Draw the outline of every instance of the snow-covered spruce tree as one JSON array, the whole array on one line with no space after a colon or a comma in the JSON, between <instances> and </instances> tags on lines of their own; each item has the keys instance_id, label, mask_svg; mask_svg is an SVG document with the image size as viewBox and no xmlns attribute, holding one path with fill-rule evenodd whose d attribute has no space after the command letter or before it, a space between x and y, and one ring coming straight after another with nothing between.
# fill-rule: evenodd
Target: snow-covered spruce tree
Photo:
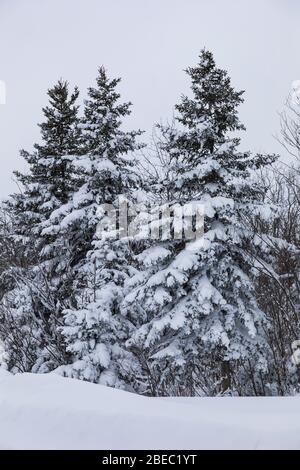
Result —
<instances>
[{"instance_id":1,"label":"snow-covered spruce tree","mask_svg":"<svg viewBox=\"0 0 300 470\"><path fill-rule=\"evenodd\" d=\"M127 360L122 344L128 336L128 329L119 312L119 304L122 297L124 280L132 273L129 264L130 250L127 240L118 235L118 227L114 227L112 232L103 233L98 229L100 223L105 224L106 212L110 204L112 212L119 196L130 198L131 191L136 188L139 180L134 171L134 163L133 152L142 146L135 141L140 131L124 132L121 127L123 119L130 114L130 103L119 103L120 96L115 89L121 79L109 79L105 70L101 66L96 82L96 88L89 88L82 124L83 138L85 153L77 159L77 166L83 174L83 184L74 194L67 204L53 213L50 219L54 233L60 232L61 236L68 239L72 248L75 277L73 287L75 295L73 305L64 311L64 326L61 331L65 339L71 363L60 368L60 373L85 380L122 387L121 374L116 369L116 357L122 356L122 360Z\"/></svg>"},{"instance_id":2,"label":"snow-covered spruce tree","mask_svg":"<svg viewBox=\"0 0 300 470\"><path fill-rule=\"evenodd\" d=\"M74 169L71 160L73 154L78 154L81 144L79 127L77 99L79 93L77 88L70 94L68 88L68 83L60 80L48 93L50 104L43 109L45 120L41 125L42 143L33 145L35 149L33 153L22 151L22 155L28 163L28 170L27 174L15 173L20 186L20 192L11 196L6 205L13 222L13 237L15 245L23 247L23 263L10 266L2 275L6 283L10 281L10 288L2 300L4 316L8 315L8 323L14 322L19 336L36 335L36 363L34 363L34 351L30 349L30 359L26 363L35 369L44 362L50 362L45 370L60 364L63 348L57 330L62 301L66 298L65 289L65 272L68 263L62 257L66 251L54 234L43 234L44 226L53 210L66 203L70 196L70 192L75 190L80 178ZM10 356L10 364L14 364L15 353L8 343L7 352ZM28 349L24 338L24 356Z\"/></svg>"},{"instance_id":3,"label":"snow-covered spruce tree","mask_svg":"<svg viewBox=\"0 0 300 470\"><path fill-rule=\"evenodd\" d=\"M41 223L48 218L53 210L68 200L70 191L74 190L75 173L67 157L78 153L80 142L78 107L76 103L79 93L77 87L69 97L68 83L60 80L55 86L48 90L49 105L42 109L46 120L39 125L41 131L42 143L34 145L34 152L32 153L22 150L21 155L27 162L29 170L27 173L14 172L20 187L20 192L11 196L11 204L14 214L20 219L16 221L16 234L24 237L25 244L29 238L34 239L39 248L45 244L44 240L40 239Z\"/></svg>"},{"instance_id":4,"label":"snow-covered spruce tree","mask_svg":"<svg viewBox=\"0 0 300 470\"><path fill-rule=\"evenodd\" d=\"M240 141L232 132L245 130L238 117L237 109L242 101L242 92L235 91L226 72L216 67L212 53L203 50L197 66L186 70L192 82L192 97L183 97L181 103L177 105L177 127L160 127L162 137L157 144L160 153L164 155L165 176L152 185L152 189L159 199L168 193L170 207L195 202L203 204L205 216L204 236L194 241L167 239L145 244L145 250L138 255L141 272L128 281L129 292L122 304L122 311L137 328L126 345L135 357L135 368L148 381L144 393L155 395L177 394L182 395L214 394L222 393L257 394L264 393L261 377L267 367L264 352L265 345L262 336L265 314L258 308L250 275L252 262L246 249L250 243L258 260L264 255L264 244L261 238L256 237L243 226L241 219L244 212L256 210L260 203L260 187L251 177L252 171L275 160L275 156L252 155L238 151Z\"/></svg>"}]
</instances>

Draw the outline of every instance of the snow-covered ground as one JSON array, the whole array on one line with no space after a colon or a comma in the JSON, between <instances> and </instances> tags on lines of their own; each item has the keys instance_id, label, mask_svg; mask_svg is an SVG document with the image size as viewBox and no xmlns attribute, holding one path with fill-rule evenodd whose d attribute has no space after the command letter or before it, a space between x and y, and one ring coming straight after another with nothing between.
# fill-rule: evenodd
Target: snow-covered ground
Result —
<instances>
[{"instance_id":1,"label":"snow-covered ground","mask_svg":"<svg viewBox=\"0 0 300 470\"><path fill-rule=\"evenodd\" d=\"M300 397L280 398L148 398L97 385L63 378L53 374L43 375L26 374L12 375L0 369L0 449L7 449L253 449L300 449Z\"/></svg>"}]
</instances>

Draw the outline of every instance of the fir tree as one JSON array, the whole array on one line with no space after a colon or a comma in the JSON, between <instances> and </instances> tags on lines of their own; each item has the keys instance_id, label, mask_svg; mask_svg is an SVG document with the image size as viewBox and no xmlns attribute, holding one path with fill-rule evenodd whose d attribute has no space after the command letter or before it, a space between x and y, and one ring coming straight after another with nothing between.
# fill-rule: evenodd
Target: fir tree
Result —
<instances>
[{"instance_id":1,"label":"fir tree","mask_svg":"<svg viewBox=\"0 0 300 470\"><path fill-rule=\"evenodd\" d=\"M260 380L259 374L266 370L262 332L266 317L257 305L251 275L251 263L247 247L251 244L257 257L263 256L263 241L246 230L241 220L242 214L258 209L261 198L261 189L251 178L251 171L274 161L276 156L253 155L239 151L239 138L233 136L233 132L245 130L239 120L237 110L243 100L242 93L234 90L225 71L217 68L212 53L203 50L198 65L187 70L192 83L192 98L184 96L176 108L177 127L160 127L162 137L157 145L160 152L168 156L167 176L155 182L152 187L157 196L171 193L170 207L196 202L203 204L205 216L205 236L190 242L186 240L163 240L146 245L144 250L139 255L141 273L129 281L130 292L122 303L123 311L137 328L126 345L136 357L135 369L148 381L145 393L157 395L177 394L182 395L213 394L227 391L253 393L261 387L250 380ZM249 361L255 364L257 374L254 379L244 372Z\"/></svg>"},{"instance_id":2,"label":"fir tree","mask_svg":"<svg viewBox=\"0 0 300 470\"><path fill-rule=\"evenodd\" d=\"M78 177L75 172L70 161L71 156L78 153L80 146L80 136L78 110L76 103L79 93L77 87L69 97L68 83L61 80L53 88L48 90L49 104L43 110L45 121L39 125L41 129L42 143L34 145L35 150L32 154L22 149L21 155L27 162L29 171L25 173L15 172L20 192L13 195L7 203L10 211L14 213L15 234L29 247L33 245L41 252L50 241L41 235L43 224L49 217L53 210L57 208L68 200L70 192L74 191Z\"/></svg>"},{"instance_id":3,"label":"fir tree","mask_svg":"<svg viewBox=\"0 0 300 470\"><path fill-rule=\"evenodd\" d=\"M37 360L50 361L49 368L53 368L53 364L58 365L63 351L60 338L57 334L61 305L66 298L66 279L67 261L63 256L66 251L64 244L53 234L49 235L44 230L51 213L67 201L79 183L80 175L73 169L72 156L79 153L81 143L78 114L77 98L79 93L77 88L70 94L68 88L68 83L60 80L53 88L48 91L49 103L43 110L45 121L40 125L42 138L42 143L34 145L34 153L23 151L21 153L29 165L27 174L15 173L20 187L20 192L11 196L5 205L12 215L13 225L13 238L16 245L23 247L25 260L22 266L12 266L3 273L2 278L9 282L12 290L5 297L5 312L13 318L16 314L15 322L21 325L20 329L25 335L26 328L33 332L34 321L39 340L39 347L35 348Z\"/></svg>"},{"instance_id":4,"label":"fir tree","mask_svg":"<svg viewBox=\"0 0 300 470\"><path fill-rule=\"evenodd\" d=\"M115 89L121 79L109 79L105 70L101 66L96 82L96 87L89 89L82 123L84 154L78 158L77 165L83 176L83 184L64 207L54 212L50 218L54 232L59 228L62 237L70 240L73 256L72 263L76 274L74 282L74 302L72 308L65 309L64 320L65 325L61 330L67 345L67 350L71 355L71 365L60 369L64 373L81 379L121 386L118 380L113 356L123 354L120 344L125 342L126 331L122 331L122 321L118 307L122 297L122 287L130 272L128 265L129 247L125 240L114 235L99 236L97 229L106 212L100 209L105 205L114 205L120 196L130 197L131 191L137 186L139 179L134 170L133 152L141 146L135 141L140 131L124 132L121 127L123 119L130 114L130 103L119 103L120 96Z\"/></svg>"}]
</instances>

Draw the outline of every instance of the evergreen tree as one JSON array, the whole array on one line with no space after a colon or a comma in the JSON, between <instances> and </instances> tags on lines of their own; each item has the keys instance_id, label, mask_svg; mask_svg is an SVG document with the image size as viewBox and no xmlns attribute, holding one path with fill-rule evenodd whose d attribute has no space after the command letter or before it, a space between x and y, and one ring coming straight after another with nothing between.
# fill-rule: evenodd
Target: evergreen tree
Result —
<instances>
[{"instance_id":1,"label":"evergreen tree","mask_svg":"<svg viewBox=\"0 0 300 470\"><path fill-rule=\"evenodd\" d=\"M57 334L61 306L66 298L67 260L64 256L66 249L61 239L57 238L55 234L50 235L44 231L51 213L67 201L79 182L81 177L75 170L72 163L73 155L79 153L81 144L77 100L79 92L77 88L70 94L68 88L68 83L61 80L48 92L50 103L43 110L45 120L40 126L43 143L34 145L35 151L31 154L25 151L20 152L28 164L28 172L24 174L16 172L21 191L11 196L5 205L12 216L13 224L13 236L15 246L23 247L23 265L10 266L2 275L3 282L10 286L4 297L4 314L14 321L24 336L30 329L31 335L40 338L33 343L38 344L35 349L37 362L49 361L49 369L59 364L63 349L60 338ZM33 364L33 351L28 364Z\"/></svg>"},{"instance_id":2,"label":"evergreen tree","mask_svg":"<svg viewBox=\"0 0 300 470\"><path fill-rule=\"evenodd\" d=\"M39 237L43 221L47 220L53 210L68 200L70 192L74 190L77 178L68 157L78 153L80 142L80 137L77 100L79 93L77 87L69 97L68 83L61 80L52 88L48 90L49 105L42 109L46 120L39 125L43 143L34 145L35 151L32 153L22 150L20 155L28 162L29 173L14 172L20 185L21 192L12 196L13 212L18 216L20 220L16 227L17 234L26 238L33 237L38 245L44 242Z\"/></svg>"},{"instance_id":3,"label":"evergreen tree","mask_svg":"<svg viewBox=\"0 0 300 470\"><path fill-rule=\"evenodd\" d=\"M147 381L146 393L157 395L177 394L182 395L213 394L222 392L253 393L260 388L260 374L266 370L262 332L266 317L257 306L251 276L252 260L247 249L250 243L257 260L265 256L267 250L262 239L248 232L241 221L243 213L256 210L260 204L261 196L260 188L251 177L251 171L274 161L276 156L253 155L239 151L239 138L233 136L233 132L245 130L238 117L237 108L242 102L242 92L236 92L232 87L227 73L217 67L211 52L202 51L198 65L187 70L192 83L192 98L185 96L177 106L177 127L160 126L162 136L157 144L160 153L168 156L165 176L151 185L157 197L168 194L172 198L166 201L170 207L196 202L203 204L205 216L204 236L194 241L164 239L146 245L138 257L141 272L129 281L130 292L122 303L122 311L137 328L126 345L136 358L135 368ZM245 372L249 362L255 365L257 373L255 377Z\"/></svg>"},{"instance_id":4,"label":"evergreen tree","mask_svg":"<svg viewBox=\"0 0 300 470\"><path fill-rule=\"evenodd\" d=\"M53 213L50 219L54 233L60 231L62 237L69 240L73 256L72 263L74 267L75 277L73 286L74 294L73 306L65 310L64 321L65 325L61 330L67 345L67 350L71 355L71 365L61 368L62 373L86 380L120 386L113 356L123 354L121 344L126 334L123 328L118 306L122 297L122 288L124 281L130 274L128 263L130 252L127 241L115 233L99 234L97 229L105 216L104 204L111 205L111 210L117 210L118 196L129 197L132 190L137 186L139 179L134 171L134 163L133 152L142 146L135 141L140 131L125 132L121 128L123 118L130 114L130 103L119 103L120 95L115 91L120 79L109 80L105 69L101 66L96 82L96 87L89 89L82 123L84 154L78 158L76 164L83 176L83 184L74 194L68 204Z\"/></svg>"}]
</instances>

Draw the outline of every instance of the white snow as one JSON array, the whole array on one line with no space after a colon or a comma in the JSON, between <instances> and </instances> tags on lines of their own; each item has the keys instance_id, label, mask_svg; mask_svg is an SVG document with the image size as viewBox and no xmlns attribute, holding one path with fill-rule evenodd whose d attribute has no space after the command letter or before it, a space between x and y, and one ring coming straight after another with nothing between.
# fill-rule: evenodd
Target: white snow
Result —
<instances>
[{"instance_id":1,"label":"white snow","mask_svg":"<svg viewBox=\"0 0 300 470\"><path fill-rule=\"evenodd\" d=\"M63 378L54 374L24 374L12 375L0 369L0 449L7 449L200 449L300 449L300 397L274 398L147 398L99 385Z\"/></svg>"}]
</instances>

